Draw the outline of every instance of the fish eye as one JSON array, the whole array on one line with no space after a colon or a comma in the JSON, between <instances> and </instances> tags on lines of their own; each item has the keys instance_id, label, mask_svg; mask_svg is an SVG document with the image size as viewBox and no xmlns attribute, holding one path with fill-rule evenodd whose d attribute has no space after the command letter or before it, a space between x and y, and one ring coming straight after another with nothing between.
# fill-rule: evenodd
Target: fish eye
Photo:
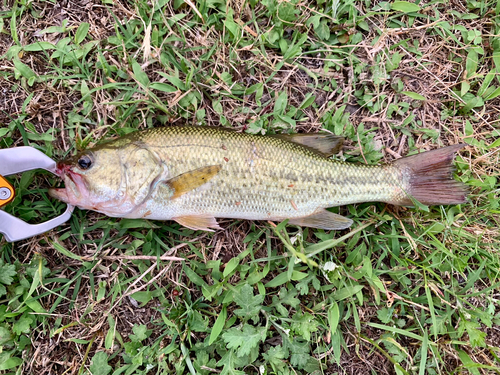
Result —
<instances>
[{"instance_id":1,"label":"fish eye","mask_svg":"<svg viewBox=\"0 0 500 375\"><path fill-rule=\"evenodd\" d=\"M85 170L89 169L92 165L92 159L87 155L82 155L78 160L77 162L80 168L84 170Z\"/></svg>"}]
</instances>

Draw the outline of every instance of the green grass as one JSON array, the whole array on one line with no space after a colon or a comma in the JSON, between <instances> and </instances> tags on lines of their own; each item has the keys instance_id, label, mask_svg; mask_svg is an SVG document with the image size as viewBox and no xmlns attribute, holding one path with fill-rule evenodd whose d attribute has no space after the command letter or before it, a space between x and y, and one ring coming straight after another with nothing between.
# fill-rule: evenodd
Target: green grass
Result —
<instances>
[{"instance_id":1,"label":"green grass","mask_svg":"<svg viewBox=\"0 0 500 375\"><path fill-rule=\"evenodd\" d=\"M461 142L470 145L456 158L457 177L471 186L470 202L460 206L430 207L428 211L377 204L360 204L336 209L355 221L350 230L340 232L316 230L258 222L222 220L225 230L214 233L194 232L175 223L112 219L96 213L76 210L70 222L51 232L16 244L0 242L0 374L244 374L370 374L500 374L500 261L499 208L500 2L466 0L451 7L441 0L423 3L351 1L334 2L262 1L90 1L83 4L8 0L0 8L0 148L31 145L57 160L100 141L148 127L177 124L220 125L254 133L315 132L322 129L347 137L341 160L374 164L428 149ZM64 205L49 198L46 190L58 182L47 173L29 173L10 178L17 188L17 199L4 209L34 224L63 212Z\"/></svg>"}]
</instances>

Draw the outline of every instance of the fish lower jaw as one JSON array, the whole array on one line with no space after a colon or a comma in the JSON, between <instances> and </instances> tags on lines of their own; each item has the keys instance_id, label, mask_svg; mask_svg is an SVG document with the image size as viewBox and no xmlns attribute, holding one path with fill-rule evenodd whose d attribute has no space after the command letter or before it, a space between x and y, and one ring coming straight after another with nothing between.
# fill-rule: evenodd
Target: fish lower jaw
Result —
<instances>
[{"instance_id":1,"label":"fish lower jaw","mask_svg":"<svg viewBox=\"0 0 500 375\"><path fill-rule=\"evenodd\" d=\"M57 199L65 203L70 204L70 199L67 192L66 188L50 188L48 191L49 195L53 198Z\"/></svg>"}]
</instances>

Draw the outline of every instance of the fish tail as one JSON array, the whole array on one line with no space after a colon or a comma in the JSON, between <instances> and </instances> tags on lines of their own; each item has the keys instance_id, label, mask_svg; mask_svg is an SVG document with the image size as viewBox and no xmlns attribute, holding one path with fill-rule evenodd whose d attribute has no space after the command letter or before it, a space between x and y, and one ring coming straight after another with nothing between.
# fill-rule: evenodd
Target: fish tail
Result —
<instances>
[{"instance_id":1,"label":"fish tail","mask_svg":"<svg viewBox=\"0 0 500 375\"><path fill-rule=\"evenodd\" d=\"M438 205L459 204L467 202L468 187L463 183L453 179L453 173L455 169L452 163L456 152L465 146L465 144L458 144L399 159L395 164L400 170L403 176L406 196L398 201L393 203L400 205L407 206L415 205L410 197L425 205Z\"/></svg>"}]
</instances>

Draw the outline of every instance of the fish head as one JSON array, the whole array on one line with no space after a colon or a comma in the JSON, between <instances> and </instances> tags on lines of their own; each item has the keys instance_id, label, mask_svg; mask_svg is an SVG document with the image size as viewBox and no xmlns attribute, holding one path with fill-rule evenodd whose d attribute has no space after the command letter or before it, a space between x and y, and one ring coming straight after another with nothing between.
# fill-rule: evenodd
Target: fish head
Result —
<instances>
[{"instance_id":1,"label":"fish head","mask_svg":"<svg viewBox=\"0 0 500 375\"><path fill-rule=\"evenodd\" d=\"M65 188L53 188L48 191L50 195L68 204L80 207L105 213L110 216L121 216L126 204L126 187L124 183L126 179L124 173L119 152L113 148L102 147L84 151L72 157L57 163L56 173L64 182Z\"/></svg>"}]
</instances>

